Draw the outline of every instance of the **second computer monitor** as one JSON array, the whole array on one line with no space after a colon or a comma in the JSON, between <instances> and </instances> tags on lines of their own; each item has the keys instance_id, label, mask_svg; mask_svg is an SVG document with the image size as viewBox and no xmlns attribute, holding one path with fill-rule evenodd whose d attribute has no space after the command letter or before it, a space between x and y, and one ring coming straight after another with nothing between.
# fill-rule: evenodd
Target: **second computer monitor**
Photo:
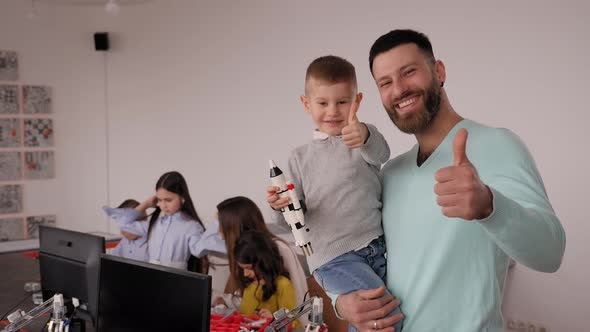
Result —
<instances>
[{"instance_id":1,"label":"second computer monitor","mask_svg":"<svg viewBox=\"0 0 590 332\"><path fill-rule=\"evenodd\" d=\"M97 332L171 331L209 331L211 292L211 276L193 272L151 264L109 255L102 255L100 267L100 279Z\"/></svg>"},{"instance_id":2,"label":"second computer monitor","mask_svg":"<svg viewBox=\"0 0 590 332\"><path fill-rule=\"evenodd\" d=\"M44 300L48 299L56 293L61 293L66 298L78 298L82 304L88 306L86 311L90 316L92 321L96 322L96 312L98 296L98 278L100 254L105 252L105 239L100 236L52 227L39 226L39 256L41 283ZM84 312L81 308L78 312Z\"/></svg>"}]
</instances>

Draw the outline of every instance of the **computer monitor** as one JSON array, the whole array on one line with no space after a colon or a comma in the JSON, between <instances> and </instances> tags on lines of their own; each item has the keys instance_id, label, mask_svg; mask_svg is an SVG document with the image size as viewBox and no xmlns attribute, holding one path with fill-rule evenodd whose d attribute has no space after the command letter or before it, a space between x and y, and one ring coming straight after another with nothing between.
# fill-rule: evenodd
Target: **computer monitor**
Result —
<instances>
[{"instance_id":1,"label":"computer monitor","mask_svg":"<svg viewBox=\"0 0 590 332\"><path fill-rule=\"evenodd\" d=\"M211 276L194 272L157 265L109 255L101 255L98 311L97 332L113 332L124 331L128 332L161 331L209 331L211 292Z\"/></svg>"},{"instance_id":2,"label":"computer monitor","mask_svg":"<svg viewBox=\"0 0 590 332\"><path fill-rule=\"evenodd\" d=\"M77 311L88 314L78 315L95 323L98 299L98 278L100 258L100 254L105 252L105 241L104 237L59 228L40 226L39 231L39 256L41 283L44 301L48 299L56 293L61 293L66 298L78 298L83 307L86 306L86 310L80 307Z\"/></svg>"}]
</instances>

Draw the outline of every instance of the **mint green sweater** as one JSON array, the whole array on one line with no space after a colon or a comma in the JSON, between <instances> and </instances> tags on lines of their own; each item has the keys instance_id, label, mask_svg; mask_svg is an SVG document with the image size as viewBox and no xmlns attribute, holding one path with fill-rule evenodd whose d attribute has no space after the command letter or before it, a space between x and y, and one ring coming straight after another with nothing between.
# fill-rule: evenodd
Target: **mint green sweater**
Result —
<instances>
[{"instance_id":1,"label":"mint green sweater","mask_svg":"<svg viewBox=\"0 0 590 332\"><path fill-rule=\"evenodd\" d=\"M405 315L403 332L453 331L458 332L503 331L501 311L502 292L510 256L522 264L538 271L553 272L559 268L565 247L565 233L548 200L543 183L530 154L520 139L508 130L487 127L469 120L464 120L454 127L430 157L419 168L416 163L418 146L388 162L383 169L383 224L387 247L387 284L391 292L401 299L401 308ZM444 217L436 202L434 173L439 169L451 165L453 160L452 141L458 129L463 127L468 130L466 155L476 168L482 181L489 186L493 194L493 212L486 220L472 221Z\"/></svg>"}]
</instances>

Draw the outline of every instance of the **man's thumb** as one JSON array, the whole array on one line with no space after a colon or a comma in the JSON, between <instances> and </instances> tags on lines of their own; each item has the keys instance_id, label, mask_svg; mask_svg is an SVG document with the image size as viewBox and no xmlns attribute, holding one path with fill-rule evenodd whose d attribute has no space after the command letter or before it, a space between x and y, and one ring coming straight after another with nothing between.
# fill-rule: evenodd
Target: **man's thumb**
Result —
<instances>
[{"instance_id":1,"label":"man's thumb","mask_svg":"<svg viewBox=\"0 0 590 332\"><path fill-rule=\"evenodd\" d=\"M357 294L360 297L366 300L378 298L384 295L385 295L385 288L386 287L382 286L381 287L373 289L369 289L359 290Z\"/></svg>"},{"instance_id":2,"label":"man's thumb","mask_svg":"<svg viewBox=\"0 0 590 332\"><path fill-rule=\"evenodd\" d=\"M466 155L466 148L468 133L465 128L461 128L456 134L453 141L453 153L454 155L453 166L457 166L461 165L465 163L470 163Z\"/></svg>"}]
</instances>

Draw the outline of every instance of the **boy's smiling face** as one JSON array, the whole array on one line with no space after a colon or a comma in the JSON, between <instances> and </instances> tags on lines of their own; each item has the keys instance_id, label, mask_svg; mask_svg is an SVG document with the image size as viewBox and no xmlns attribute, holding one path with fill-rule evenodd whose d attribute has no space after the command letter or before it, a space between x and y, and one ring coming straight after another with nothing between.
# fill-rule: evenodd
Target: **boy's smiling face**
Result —
<instances>
[{"instance_id":1,"label":"boy's smiling face","mask_svg":"<svg viewBox=\"0 0 590 332\"><path fill-rule=\"evenodd\" d=\"M306 84L306 95L300 97L306 112L310 114L318 130L331 136L336 136L341 135L342 130L348 123L348 117L351 106L355 98L356 90L356 86L349 82L328 82L311 77Z\"/></svg>"}]
</instances>

